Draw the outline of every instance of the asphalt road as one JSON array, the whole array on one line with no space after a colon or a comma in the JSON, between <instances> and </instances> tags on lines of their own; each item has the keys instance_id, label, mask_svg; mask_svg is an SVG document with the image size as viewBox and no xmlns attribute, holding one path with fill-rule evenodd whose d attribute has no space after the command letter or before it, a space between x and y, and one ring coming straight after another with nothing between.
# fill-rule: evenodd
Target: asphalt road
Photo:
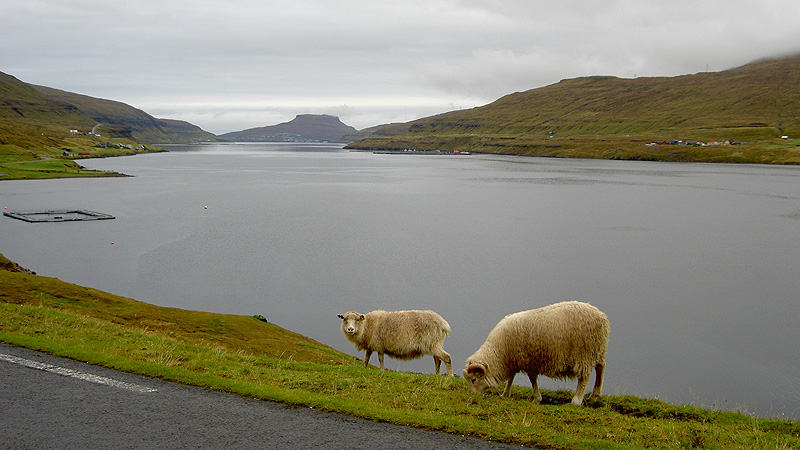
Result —
<instances>
[{"instance_id":1,"label":"asphalt road","mask_svg":"<svg viewBox=\"0 0 800 450\"><path fill-rule=\"evenodd\" d=\"M470 438L369 421L307 408L292 407L124 373L24 349L0 344L0 449L313 449L500 449L513 447Z\"/></svg>"}]
</instances>

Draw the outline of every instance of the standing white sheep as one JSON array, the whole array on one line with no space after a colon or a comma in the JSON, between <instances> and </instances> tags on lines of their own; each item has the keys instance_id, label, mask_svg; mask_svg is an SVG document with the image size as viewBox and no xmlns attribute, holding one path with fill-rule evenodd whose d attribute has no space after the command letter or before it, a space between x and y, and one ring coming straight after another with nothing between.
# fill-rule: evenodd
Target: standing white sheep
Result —
<instances>
[{"instance_id":1,"label":"standing white sheep","mask_svg":"<svg viewBox=\"0 0 800 450\"><path fill-rule=\"evenodd\" d=\"M366 350L365 367L368 367L371 354L377 351L381 370L384 370L384 354L403 360L415 359L427 354L433 356L437 375L439 374L441 362L445 363L449 375L454 377L450 356L443 348L443 343L450 330L450 326L437 312L416 310L402 311L389 311L377 310L364 314L349 312L337 316L342 319L342 332L349 341L353 342L356 350Z\"/></svg>"},{"instance_id":2,"label":"standing white sheep","mask_svg":"<svg viewBox=\"0 0 800 450\"><path fill-rule=\"evenodd\" d=\"M522 372L528 375L534 391L534 402L539 403L542 398L537 383L538 374L557 379L578 379L578 384L571 403L580 406L593 368L596 372L594 388L589 398L601 395L606 356L610 333L610 324L607 316L595 307L586 303L572 301L559 303L540 308L511 314L503 318L489 334L483 345L469 358L463 371L465 379L469 382L469 393L479 393L508 380L502 396L509 396L515 374Z\"/></svg>"}]
</instances>

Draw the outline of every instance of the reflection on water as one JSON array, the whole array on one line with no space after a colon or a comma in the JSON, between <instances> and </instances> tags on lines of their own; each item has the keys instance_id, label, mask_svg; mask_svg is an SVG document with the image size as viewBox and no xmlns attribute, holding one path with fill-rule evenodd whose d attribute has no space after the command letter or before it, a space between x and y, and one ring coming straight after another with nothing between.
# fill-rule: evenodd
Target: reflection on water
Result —
<instances>
[{"instance_id":1,"label":"reflection on water","mask_svg":"<svg viewBox=\"0 0 800 450\"><path fill-rule=\"evenodd\" d=\"M352 354L357 354L340 333L337 313L378 309L434 309L445 317L454 329L444 344L457 368L482 342L499 319L509 313L570 299L588 301L606 312L613 323L605 388L608 394L631 394L724 409L741 409L771 416L800 417L800 282L796 276L800 259L800 168L548 159L473 155L449 156L387 155L348 152L334 145L231 144L170 147L170 153L83 161L88 167L132 174L129 179L0 182L2 205L14 209L79 208L109 213L117 219L93 223L28 224L0 217L0 253L39 273L161 305L238 314L262 314L271 321ZM433 364L428 357L411 363L387 359L388 368L432 373ZM544 388L573 387L573 382L547 381Z\"/></svg>"}]
</instances>

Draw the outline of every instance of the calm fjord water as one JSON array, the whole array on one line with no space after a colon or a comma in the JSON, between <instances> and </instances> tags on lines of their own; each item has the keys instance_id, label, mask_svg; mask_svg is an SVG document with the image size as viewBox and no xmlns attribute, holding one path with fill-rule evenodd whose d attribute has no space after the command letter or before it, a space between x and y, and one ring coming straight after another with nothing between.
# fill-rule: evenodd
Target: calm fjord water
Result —
<instances>
[{"instance_id":1,"label":"calm fjord water","mask_svg":"<svg viewBox=\"0 0 800 450\"><path fill-rule=\"evenodd\" d=\"M340 333L337 313L378 309L434 309L445 317L454 330L445 342L457 372L503 315L564 300L588 301L607 313L613 326L604 391L609 394L631 394L719 409L741 409L764 416L800 416L800 167L779 167L572 160L495 156L410 156L347 152L334 145L232 144L170 147L170 153L82 161L87 167L126 173L130 178L0 182L0 203L10 210L81 208L115 215L111 221L32 224L0 217L0 253L36 272L163 306L237 314L262 314L275 323L352 354L357 354ZM387 359L388 368L433 373L431 356L410 363ZM574 387L574 382L545 381L543 388Z\"/></svg>"}]
</instances>

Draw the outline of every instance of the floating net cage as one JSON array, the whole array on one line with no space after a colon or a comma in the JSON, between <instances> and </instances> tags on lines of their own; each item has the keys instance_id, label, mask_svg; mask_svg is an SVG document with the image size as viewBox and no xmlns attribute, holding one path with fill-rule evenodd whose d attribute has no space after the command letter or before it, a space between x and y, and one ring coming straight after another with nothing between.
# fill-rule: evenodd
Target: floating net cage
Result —
<instances>
[{"instance_id":1,"label":"floating net cage","mask_svg":"<svg viewBox=\"0 0 800 450\"><path fill-rule=\"evenodd\" d=\"M112 215L87 210L69 209L64 209L60 210L46 210L18 212L6 211L3 215L28 222L54 222L77 221L98 220L115 219Z\"/></svg>"}]
</instances>

